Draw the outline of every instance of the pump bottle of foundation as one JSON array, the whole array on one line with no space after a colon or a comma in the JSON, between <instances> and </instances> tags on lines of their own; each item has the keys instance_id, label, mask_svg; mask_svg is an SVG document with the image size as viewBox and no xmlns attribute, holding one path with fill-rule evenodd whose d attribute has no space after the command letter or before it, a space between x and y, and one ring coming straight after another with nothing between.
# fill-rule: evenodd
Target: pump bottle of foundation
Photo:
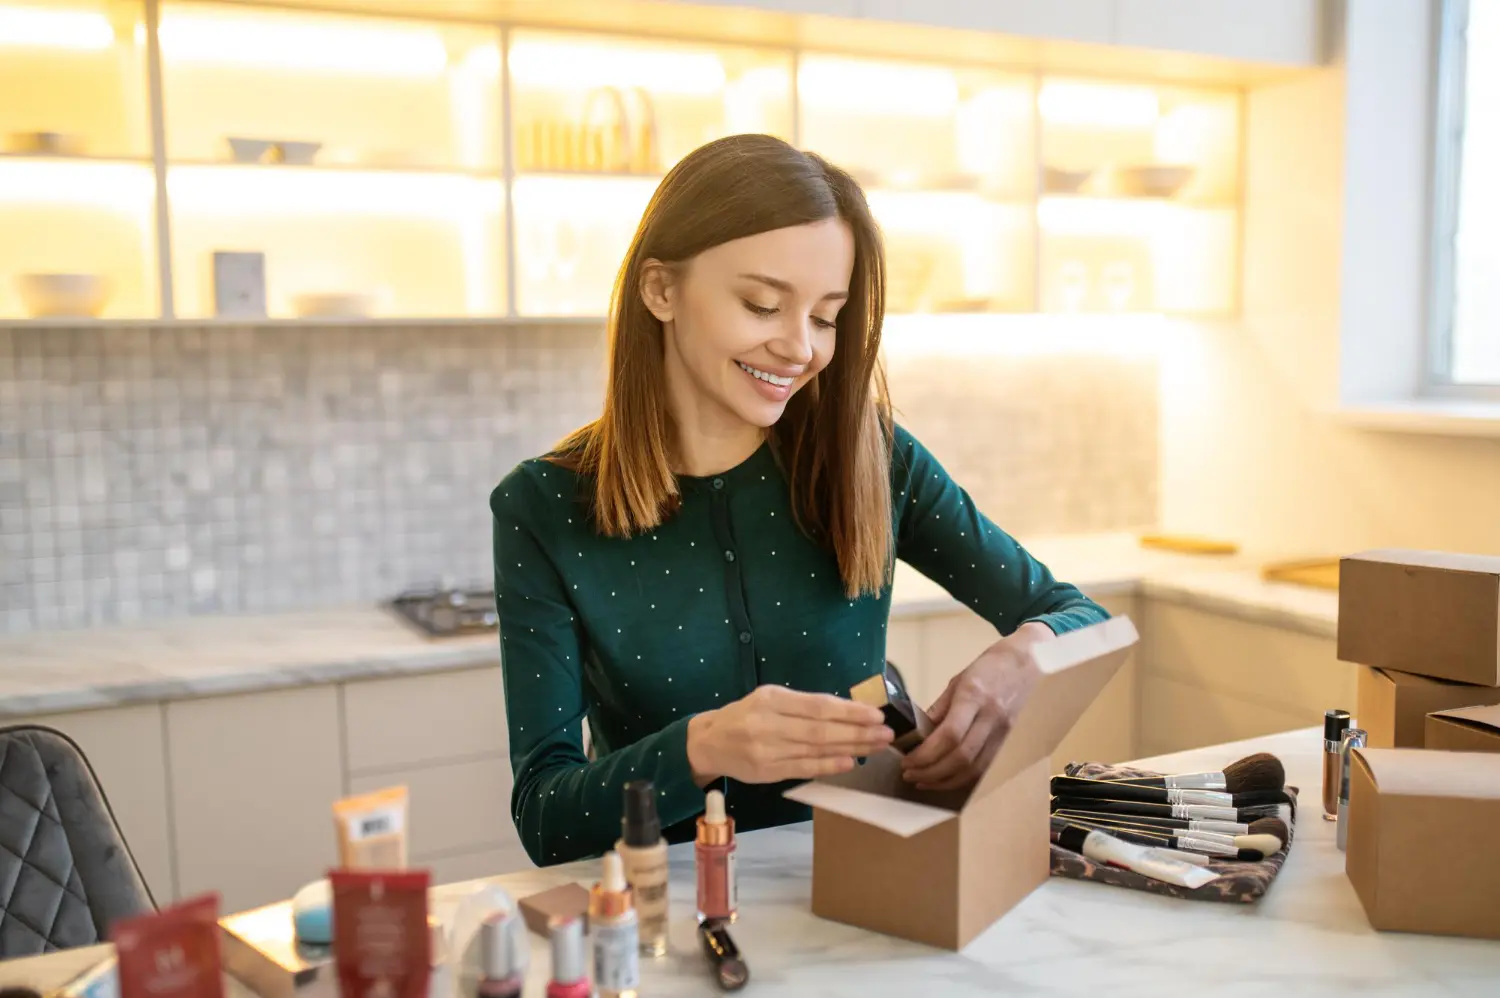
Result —
<instances>
[{"instance_id":1,"label":"pump bottle of foundation","mask_svg":"<svg viewBox=\"0 0 1500 998\"><path fill-rule=\"evenodd\" d=\"M614 851L604 855L602 880L594 885L590 895L589 918L594 950L594 980L598 998L636 998L639 985L638 937L638 923L620 855Z\"/></svg>"},{"instance_id":2,"label":"pump bottle of foundation","mask_svg":"<svg viewBox=\"0 0 1500 998\"><path fill-rule=\"evenodd\" d=\"M695 852L697 879L697 905L699 922L711 919L733 922L737 917L737 888L735 872L735 854L734 819L726 815L723 793L713 789L707 794L705 814L698 819Z\"/></svg>"},{"instance_id":3,"label":"pump bottle of foundation","mask_svg":"<svg viewBox=\"0 0 1500 998\"><path fill-rule=\"evenodd\" d=\"M649 780L635 780L625 784L622 835L615 847L624 864L626 879L633 893L639 924L640 953L659 957L667 951L669 906L667 844L661 833L654 786Z\"/></svg>"}]
</instances>

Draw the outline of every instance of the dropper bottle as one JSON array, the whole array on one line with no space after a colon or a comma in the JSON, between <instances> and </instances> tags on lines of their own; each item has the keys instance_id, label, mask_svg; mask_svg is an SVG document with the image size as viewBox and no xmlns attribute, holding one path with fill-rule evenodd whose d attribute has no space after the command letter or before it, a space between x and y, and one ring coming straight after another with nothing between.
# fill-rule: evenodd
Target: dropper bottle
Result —
<instances>
[{"instance_id":1,"label":"dropper bottle","mask_svg":"<svg viewBox=\"0 0 1500 998\"><path fill-rule=\"evenodd\" d=\"M705 812L698 820L695 848L698 918L700 922L711 919L732 922L737 919L737 888L735 872L735 856L734 819L727 816L723 793L717 789L707 792Z\"/></svg>"},{"instance_id":2,"label":"dropper bottle","mask_svg":"<svg viewBox=\"0 0 1500 998\"><path fill-rule=\"evenodd\" d=\"M602 880L594 885L590 895L589 917L594 949L594 981L599 998L636 998L639 985L638 934L637 916L625 877L622 859L618 853L612 851L604 854Z\"/></svg>"}]
</instances>

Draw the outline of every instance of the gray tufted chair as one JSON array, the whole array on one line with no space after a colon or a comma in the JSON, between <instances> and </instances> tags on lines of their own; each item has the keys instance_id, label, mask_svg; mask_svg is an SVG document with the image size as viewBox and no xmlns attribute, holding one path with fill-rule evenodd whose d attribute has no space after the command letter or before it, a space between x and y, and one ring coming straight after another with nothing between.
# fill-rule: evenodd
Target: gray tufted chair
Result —
<instances>
[{"instance_id":1,"label":"gray tufted chair","mask_svg":"<svg viewBox=\"0 0 1500 998\"><path fill-rule=\"evenodd\" d=\"M107 941L110 924L117 919L156 909L154 902L87 759L75 743L61 732L40 725L0 726L0 959L30 955Z\"/></svg>"}]
</instances>

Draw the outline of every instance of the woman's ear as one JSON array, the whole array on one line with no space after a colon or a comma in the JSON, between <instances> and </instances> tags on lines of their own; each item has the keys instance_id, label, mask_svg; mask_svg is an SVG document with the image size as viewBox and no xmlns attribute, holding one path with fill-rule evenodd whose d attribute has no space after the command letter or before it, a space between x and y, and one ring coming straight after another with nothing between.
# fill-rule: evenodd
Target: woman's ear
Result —
<instances>
[{"instance_id":1,"label":"woman's ear","mask_svg":"<svg viewBox=\"0 0 1500 998\"><path fill-rule=\"evenodd\" d=\"M670 322L673 318L676 293L674 270L669 266L653 258L645 261L642 266L640 294L647 309L662 323Z\"/></svg>"}]
</instances>

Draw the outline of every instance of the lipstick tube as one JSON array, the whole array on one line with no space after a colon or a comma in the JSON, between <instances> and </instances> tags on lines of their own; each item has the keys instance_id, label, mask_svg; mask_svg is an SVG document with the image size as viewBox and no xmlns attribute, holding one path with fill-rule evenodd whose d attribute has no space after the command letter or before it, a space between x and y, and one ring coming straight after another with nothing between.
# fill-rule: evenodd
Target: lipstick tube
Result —
<instances>
[{"instance_id":1,"label":"lipstick tube","mask_svg":"<svg viewBox=\"0 0 1500 998\"><path fill-rule=\"evenodd\" d=\"M560 915L551 917L548 924L552 961L551 979L546 987L546 998L590 998L593 990L585 965L583 918L576 915Z\"/></svg>"},{"instance_id":2,"label":"lipstick tube","mask_svg":"<svg viewBox=\"0 0 1500 998\"><path fill-rule=\"evenodd\" d=\"M698 819L695 852L698 918L700 922L713 919L732 923L737 917L737 886L735 872L735 857L734 818L726 816L723 793L713 789L707 794L705 814Z\"/></svg>"},{"instance_id":3,"label":"lipstick tube","mask_svg":"<svg viewBox=\"0 0 1500 998\"><path fill-rule=\"evenodd\" d=\"M1322 795L1323 816L1325 820L1336 820L1342 771L1341 744L1344 732L1349 728L1352 719L1347 710L1327 710L1325 714Z\"/></svg>"}]
</instances>

